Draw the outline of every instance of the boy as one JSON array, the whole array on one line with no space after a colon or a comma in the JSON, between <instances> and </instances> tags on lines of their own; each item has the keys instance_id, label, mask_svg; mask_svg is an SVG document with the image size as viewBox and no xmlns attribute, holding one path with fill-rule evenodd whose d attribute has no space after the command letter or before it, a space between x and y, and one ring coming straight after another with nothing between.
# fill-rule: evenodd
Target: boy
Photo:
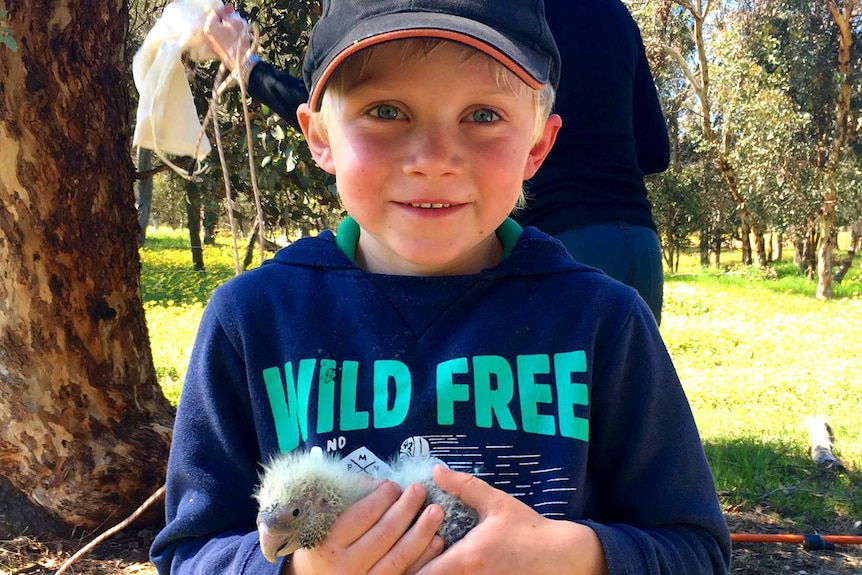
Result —
<instances>
[{"instance_id":1,"label":"boy","mask_svg":"<svg viewBox=\"0 0 862 575\"><path fill-rule=\"evenodd\" d=\"M204 314L181 398L168 472L167 525L153 543L152 558L161 573L450 574L725 573L730 541L690 410L650 312L634 291L574 262L559 243L531 227L523 230L507 217L552 145L561 120L548 112L559 76L559 56L544 19L543 5L535 0L329 0L313 31L303 71L310 95L297 114L315 160L337 178L339 193L350 216L337 231L298 241L258 268L218 288ZM450 466L435 468L435 481L479 512L480 524L445 552L435 532L443 517L434 504L418 515L425 490L385 483L341 515L322 543L271 566L259 550L253 497L260 462L293 449L335 452L352 466L372 470L399 456L432 455Z\"/></svg>"},{"instance_id":2,"label":"boy","mask_svg":"<svg viewBox=\"0 0 862 575\"><path fill-rule=\"evenodd\" d=\"M663 296L663 280L661 247L643 175L664 172L670 163L670 146L666 123L638 25L622 0L544 0L549 28L556 39L564 72L556 91L554 111L563 118L563 126L548 156L535 176L525 185L530 198L524 207L511 215L521 226L533 226L561 240L575 260L600 269L612 277L635 288L647 303L660 325ZM246 33L247 23L239 17L228 17L234 10L227 5L205 26L205 37L229 68L240 65L250 95L268 106L297 131L296 107L309 98L303 81L253 56L243 61L226 56L235 49L240 32Z\"/></svg>"}]
</instances>

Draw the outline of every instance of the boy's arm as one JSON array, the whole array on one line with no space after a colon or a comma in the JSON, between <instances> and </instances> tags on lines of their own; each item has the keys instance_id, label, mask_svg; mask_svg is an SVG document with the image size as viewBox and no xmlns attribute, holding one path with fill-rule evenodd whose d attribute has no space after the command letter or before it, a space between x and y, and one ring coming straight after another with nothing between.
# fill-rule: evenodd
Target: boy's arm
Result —
<instances>
[{"instance_id":1,"label":"boy's arm","mask_svg":"<svg viewBox=\"0 0 862 575\"><path fill-rule=\"evenodd\" d=\"M586 523L597 532L602 542L610 573L674 574L714 574L727 572L730 554L729 533L718 500L713 479L687 399L657 327L646 306L638 300L618 337L602 343L603 357L596 360L593 389L591 393L591 415L589 472L593 479L596 504Z\"/></svg>"},{"instance_id":2,"label":"boy's arm","mask_svg":"<svg viewBox=\"0 0 862 575\"><path fill-rule=\"evenodd\" d=\"M160 574L208 573L277 575L280 566L268 563L261 553L255 528L256 504L251 496L256 484L260 457L243 364L217 318L211 301L202 318L178 409L168 467L166 502L167 526L157 535L151 550L151 558Z\"/></svg>"},{"instance_id":3,"label":"boy's arm","mask_svg":"<svg viewBox=\"0 0 862 575\"><path fill-rule=\"evenodd\" d=\"M479 511L480 523L466 537L421 571L420 575L459 573L506 575L528 572L532 574L581 575L606 572L612 575L711 575L727 573L730 553L729 534L717 499L714 484L687 401L649 310L640 300L617 337L600 341L592 387L588 470L591 485L578 487L590 490L586 517L573 521L555 521L540 516L524 504L471 476L438 470L435 478L444 489L454 492Z\"/></svg>"}]
</instances>

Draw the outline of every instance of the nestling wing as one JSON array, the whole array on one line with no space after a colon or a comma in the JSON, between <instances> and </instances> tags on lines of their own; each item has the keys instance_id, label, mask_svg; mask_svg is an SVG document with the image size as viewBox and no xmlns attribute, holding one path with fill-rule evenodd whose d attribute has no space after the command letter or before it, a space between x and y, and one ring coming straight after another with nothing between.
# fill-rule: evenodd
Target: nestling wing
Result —
<instances>
[{"instance_id":1,"label":"nestling wing","mask_svg":"<svg viewBox=\"0 0 862 575\"><path fill-rule=\"evenodd\" d=\"M426 501L423 509L431 504L436 504L442 507L444 514L444 520L437 533L442 537L447 548L466 535L478 522L478 514L474 509L466 505L458 498L445 492L437 486L433 479L432 473L434 465L444 463L436 458L418 457L401 459L393 464L390 478L405 488L412 483L419 483L426 487L427 492Z\"/></svg>"}]
</instances>

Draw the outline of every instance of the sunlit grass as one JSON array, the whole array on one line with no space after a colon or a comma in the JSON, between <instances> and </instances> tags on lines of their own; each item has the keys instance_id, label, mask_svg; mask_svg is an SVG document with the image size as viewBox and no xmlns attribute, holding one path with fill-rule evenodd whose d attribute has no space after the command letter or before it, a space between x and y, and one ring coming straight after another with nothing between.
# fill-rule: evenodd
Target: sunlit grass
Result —
<instances>
[{"instance_id":1,"label":"sunlit grass","mask_svg":"<svg viewBox=\"0 0 862 575\"><path fill-rule=\"evenodd\" d=\"M816 284L801 277L796 266L787 263L775 266L779 277L733 266L729 273L705 270L690 265L687 273L667 278L661 330L684 385L710 458L717 484L728 506L756 505L795 515L795 520L815 527L837 516L858 516L862 510L862 486L858 472L837 473L815 468L808 457L809 438L805 422L810 415L823 415L834 431L836 453L850 470L858 470L862 464L862 398L859 387L862 376L862 338L858 331L862 321L862 287L857 266L841 285L841 297L822 302L814 298Z\"/></svg>"},{"instance_id":2,"label":"sunlit grass","mask_svg":"<svg viewBox=\"0 0 862 575\"><path fill-rule=\"evenodd\" d=\"M173 405L177 404L197 328L205 305L215 288L235 275L235 258L231 238L217 240L216 245L203 247L204 271L194 271L188 231L162 229L150 230L145 244L140 250L142 261L142 291L156 374L166 396ZM259 259L256 255L251 267L258 265ZM246 242L241 242L241 251L245 248Z\"/></svg>"},{"instance_id":3,"label":"sunlit grass","mask_svg":"<svg viewBox=\"0 0 862 575\"><path fill-rule=\"evenodd\" d=\"M674 361L694 412L725 508L759 507L780 515L804 528L826 530L839 518L862 517L862 481L857 471L862 465L862 360L862 288L858 260L830 302L814 299L816 284L802 277L792 261L773 265L775 272L767 273L739 265L739 252L725 253L722 270L702 269L694 255L684 256L678 275L666 277L662 333ZM201 313L214 288L234 275L234 257L231 242L225 239L203 249L206 272L194 272L187 234L161 230L152 233L142 251L144 301L157 375L167 397L176 405ZM845 472L815 468L808 456L807 416L824 415L836 435L835 450L849 470Z\"/></svg>"}]
</instances>

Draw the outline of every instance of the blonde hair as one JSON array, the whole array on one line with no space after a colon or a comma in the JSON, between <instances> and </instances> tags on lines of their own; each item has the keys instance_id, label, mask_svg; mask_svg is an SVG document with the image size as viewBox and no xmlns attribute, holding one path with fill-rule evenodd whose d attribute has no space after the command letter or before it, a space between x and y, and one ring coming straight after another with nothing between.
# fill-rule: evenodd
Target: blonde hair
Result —
<instances>
[{"instance_id":1,"label":"blonde hair","mask_svg":"<svg viewBox=\"0 0 862 575\"><path fill-rule=\"evenodd\" d=\"M319 111L312 111L311 120L322 134L327 137L327 123L332 113L340 104L343 96L363 80L367 68L373 60L381 45L377 45L351 55L336 69L323 89ZM490 57L486 57L487 64L493 67L498 85L510 89L516 93L528 89L531 93L535 115L532 144L538 142L544 133L546 122L551 113L555 97L555 91L552 85L548 84L541 90L534 90L503 65ZM459 54L462 62L483 54L479 51L466 45L444 39L430 38L413 38L389 42L384 45L398 44L400 48L400 63L403 64L412 60L426 57L444 43L450 43L460 47ZM515 206L515 211L522 209L527 201L523 189Z\"/></svg>"}]
</instances>

